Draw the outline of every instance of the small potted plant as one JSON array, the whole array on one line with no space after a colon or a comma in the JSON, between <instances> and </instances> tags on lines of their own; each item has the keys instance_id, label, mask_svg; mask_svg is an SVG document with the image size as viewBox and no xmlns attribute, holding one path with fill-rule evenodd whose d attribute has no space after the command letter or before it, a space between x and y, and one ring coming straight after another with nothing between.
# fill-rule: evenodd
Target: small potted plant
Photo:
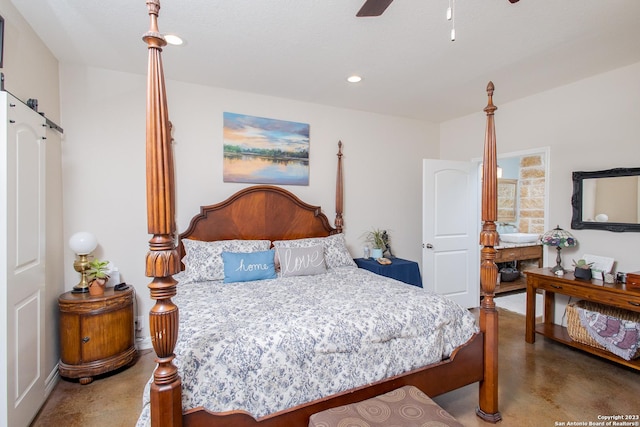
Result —
<instances>
[{"instance_id":1,"label":"small potted plant","mask_svg":"<svg viewBox=\"0 0 640 427\"><path fill-rule=\"evenodd\" d=\"M372 248L371 254L374 259L381 258L386 248L386 243L385 239L386 231L378 229L374 229L368 232L367 231L365 238L367 242L371 244Z\"/></svg>"},{"instance_id":2,"label":"small potted plant","mask_svg":"<svg viewBox=\"0 0 640 427\"><path fill-rule=\"evenodd\" d=\"M585 259L580 259L577 261L573 259L574 273L574 277L577 279L587 280L591 280L592 274L591 268L594 263L587 263Z\"/></svg>"},{"instance_id":3,"label":"small potted plant","mask_svg":"<svg viewBox=\"0 0 640 427\"><path fill-rule=\"evenodd\" d=\"M89 284L89 291L90 295L97 296L104 294L104 289L109 278L110 269L109 266L109 261L102 261L98 259L93 259L89 264L89 270L88 268L87 273Z\"/></svg>"}]
</instances>

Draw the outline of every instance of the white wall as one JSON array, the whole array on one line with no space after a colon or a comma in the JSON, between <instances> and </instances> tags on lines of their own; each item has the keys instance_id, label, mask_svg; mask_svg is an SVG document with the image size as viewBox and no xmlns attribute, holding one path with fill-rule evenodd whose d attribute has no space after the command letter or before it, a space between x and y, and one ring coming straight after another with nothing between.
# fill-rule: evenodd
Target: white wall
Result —
<instances>
[{"instance_id":1,"label":"white wall","mask_svg":"<svg viewBox=\"0 0 640 427\"><path fill-rule=\"evenodd\" d=\"M550 206L549 217L550 225L559 224L562 228L570 229L571 216L572 172L607 169L615 167L640 167L639 137L640 131L640 63L626 67L507 104L500 104L500 85L497 81L494 101L498 107L496 114L496 127L498 154L503 153L550 146ZM615 257L619 271L634 271L640 269L640 259L637 254L637 248L640 243L640 233L618 233L596 230L571 230L580 243L577 248L562 250L568 260L583 253L590 253ZM468 159L482 155L482 143L485 118L483 112L441 124L441 157L448 159Z\"/></svg>"},{"instance_id":2,"label":"white wall","mask_svg":"<svg viewBox=\"0 0 640 427\"><path fill-rule=\"evenodd\" d=\"M640 257L637 252L640 245L640 233L631 232L619 233L597 230L570 230L571 216L572 172L609 169L616 167L640 167L640 62L632 65L506 104L500 104L500 81L495 82L494 103L499 107L495 116L498 154L550 146L549 207L549 226L559 225L572 232L579 242L579 247L563 250L563 265L570 268L572 259L585 253L614 257L617 263L617 270L627 272L640 270ZM440 155L444 159L462 160L481 156L485 118L483 112L441 123ZM555 254L550 254L548 262L554 264Z\"/></svg>"},{"instance_id":3,"label":"white wall","mask_svg":"<svg viewBox=\"0 0 640 427\"><path fill-rule=\"evenodd\" d=\"M184 83L169 80L167 84L170 119L174 126L177 190L177 228L182 232L201 206L221 201L246 185L222 183L222 114L226 111L310 124L310 185L287 187L307 202L321 206L332 222L335 216L335 186L337 141L343 140L345 187L344 219L347 242L354 256L362 256L363 234L373 227L389 229L394 250L399 257L421 261L421 158L438 158L438 125L417 121ZM80 230L92 231L100 241L96 256L110 260L119 268L122 279L136 287L140 315L146 315L151 306L146 287L150 280L143 275L149 237L146 225L145 163L145 122L146 76L64 64L61 68L61 110L66 129L63 157L64 177L65 238ZM65 248L65 285L69 290L77 281L77 274L72 267L73 253ZM146 319L144 335L148 335Z\"/></svg>"}]
</instances>

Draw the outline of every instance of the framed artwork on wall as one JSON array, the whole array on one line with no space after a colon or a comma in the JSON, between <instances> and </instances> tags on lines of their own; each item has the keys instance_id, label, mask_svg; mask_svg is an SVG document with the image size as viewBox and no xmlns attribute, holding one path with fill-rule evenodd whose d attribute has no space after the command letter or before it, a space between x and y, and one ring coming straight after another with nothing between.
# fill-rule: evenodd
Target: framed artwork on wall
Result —
<instances>
[{"instance_id":1,"label":"framed artwork on wall","mask_svg":"<svg viewBox=\"0 0 640 427\"><path fill-rule=\"evenodd\" d=\"M231 182L284 185L309 185L309 124L258 117L228 112L223 112L223 182Z\"/></svg>"}]
</instances>

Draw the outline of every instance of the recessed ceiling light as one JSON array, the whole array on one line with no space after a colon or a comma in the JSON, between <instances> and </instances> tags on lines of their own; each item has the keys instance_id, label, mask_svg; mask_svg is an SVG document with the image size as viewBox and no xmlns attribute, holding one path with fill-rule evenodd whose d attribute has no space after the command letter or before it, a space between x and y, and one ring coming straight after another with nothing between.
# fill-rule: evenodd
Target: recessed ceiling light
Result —
<instances>
[{"instance_id":1,"label":"recessed ceiling light","mask_svg":"<svg viewBox=\"0 0 640 427\"><path fill-rule=\"evenodd\" d=\"M352 75L347 78L347 81L351 83L357 83L361 81L362 79L363 78L357 75Z\"/></svg>"},{"instance_id":2,"label":"recessed ceiling light","mask_svg":"<svg viewBox=\"0 0 640 427\"><path fill-rule=\"evenodd\" d=\"M175 45L178 46L183 44L183 40L178 36L176 35L168 34L164 36L164 37L167 43L171 45Z\"/></svg>"}]
</instances>

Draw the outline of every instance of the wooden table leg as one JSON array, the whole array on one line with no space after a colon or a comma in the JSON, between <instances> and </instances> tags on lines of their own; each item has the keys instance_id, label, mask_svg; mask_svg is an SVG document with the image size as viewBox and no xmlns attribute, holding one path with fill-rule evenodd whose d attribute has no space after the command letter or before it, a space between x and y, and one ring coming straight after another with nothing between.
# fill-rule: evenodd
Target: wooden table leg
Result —
<instances>
[{"instance_id":1,"label":"wooden table leg","mask_svg":"<svg viewBox=\"0 0 640 427\"><path fill-rule=\"evenodd\" d=\"M545 290L544 293L544 318L543 320L545 324L552 325L554 324L555 310L555 293Z\"/></svg>"},{"instance_id":2,"label":"wooden table leg","mask_svg":"<svg viewBox=\"0 0 640 427\"><path fill-rule=\"evenodd\" d=\"M535 334L534 327L535 329L536 305L536 290L534 286L528 283L527 282L526 297L526 305L525 328L525 341L528 343L535 343Z\"/></svg>"}]
</instances>

